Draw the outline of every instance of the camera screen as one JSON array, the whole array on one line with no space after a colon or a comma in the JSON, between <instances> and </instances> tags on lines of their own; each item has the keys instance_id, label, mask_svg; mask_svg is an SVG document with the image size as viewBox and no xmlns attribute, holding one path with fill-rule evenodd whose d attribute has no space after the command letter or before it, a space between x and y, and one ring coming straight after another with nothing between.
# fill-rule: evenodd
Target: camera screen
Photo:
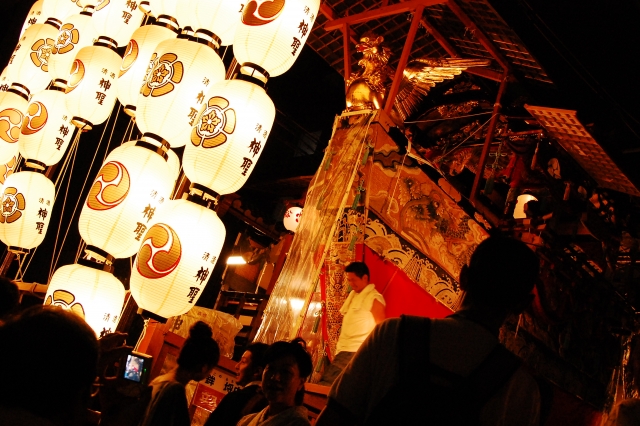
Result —
<instances>
[{"instance_id":1,"label":"camera screen","mask_svg":"<svg viewBox=\"0 0 640 426\"><path fill-rule=\"evenodd\" d=\"M143 370L144 360L143 358L132 355L128 355L125 367L124 374L124 378L130 380L140 383Z\"/></svg>"}]
</instances>

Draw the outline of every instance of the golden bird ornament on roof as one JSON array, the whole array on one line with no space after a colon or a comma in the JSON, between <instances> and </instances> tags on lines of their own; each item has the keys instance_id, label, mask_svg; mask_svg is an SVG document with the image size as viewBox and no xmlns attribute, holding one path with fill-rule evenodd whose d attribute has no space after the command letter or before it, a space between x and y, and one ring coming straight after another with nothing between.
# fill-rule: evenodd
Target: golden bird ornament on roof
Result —
<instances>
[{"instance_id":1,"label":"golden bird ornament on roof","mask_svg":"<svg viewBox=\"0 0 640 426\"><path fill-rule=\"evenodd\" d=\"M390 49L382 45L384 38L369 32L362 36L355 49L364 56L357 62L361 70L350 75L346 82L347 86L346 101L347 111L351 111L367 109L381 109L388 90L391 84L391 77L393 73L388 66L389 59L391 55ZM437 84L453 78L471 67L482 67L487 66L491 63L491 59L479 59L447 58L443 59L419 58L408 63L404 70L398 93L394 101L394 111L393 118L397 125L402 125L407 118L417 111L421 101L428 95L429 90Z\"/></svg>"},{"instance_id":2,"label":"golden bird ornament on roof","mask_svg":"<svg viewBox=\"0 0 640 426\"><path fill-rule=\"evenodd\" d=\"M490 65L491 59L485 59L445 58L443 59L419 58L408 63L403 73L403 78L397 95L394 101L394 109L403 122L410 116L417 111L421 101L427 96L429 91L437 84L453 78L461 73L465 70L472 67L482 67Z\"/></svg>"}]
</instances>

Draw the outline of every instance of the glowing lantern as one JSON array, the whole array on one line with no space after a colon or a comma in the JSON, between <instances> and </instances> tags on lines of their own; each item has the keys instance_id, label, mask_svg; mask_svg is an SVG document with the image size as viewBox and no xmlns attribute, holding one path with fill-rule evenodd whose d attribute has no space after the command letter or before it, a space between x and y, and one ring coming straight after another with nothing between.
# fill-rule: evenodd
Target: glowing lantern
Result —
<instances>
[{"instance_id":1,"label":"glowing lantern","mask_svg":"<svg viewBox=\"0 0 640 426\"><path fill-rule=\"evenodd\" d=\"M526 214L524 210L526 204L530 201L537 201L536 197L530 194L522 194L517 197L517 203L514 209L513 217L516 219L521 219L526 218Z\"/></svg>"},{"instance_id":2,"label":"glowing lantern","mask_svg":"<svg viewBox=\"0 0 640 426\"><path fill-rule=\"evenodd\" d=\"M177 20L178 18L178 2L181 0L151 0L150 3L151 12L154 16L158 17L161 15L166 15L171 17ZM178 22L180 25L182 23Z\"/></svg>"},{"instance_id":3,"label":"glowing lantern","mask_svg":"<svg viewBox=\"0 0 640 426\"><path fill-rule=\"evenodd\" d=\"M109 38L100 36L97 42L90 46L84 48L79 51L73 63L68 81L66 107L72 117L71 122L77 127L89 131L93 126L98 125L106 121L113 109L117 98L114 84L121 62L121 58L116 51L115 42Z\"/></svg>"},{"instance_id":4,"label":"glowing lantern","mask_svg":"<svg viewBox=\"0 0 640 426\"><path fill-rule=\"evenodd\" d=\"M55 80L49 89L38 93L34 95L26 110L26 115L23 122L20 138L18 144L21 155L25 158L39 161L48 166L58 163L63 156L72 137L74 129L70 122L70 117L66 109L66 85L60 80Z\"/></svg>"},{"instance_id":5,"label":"glowing lantern","mask_svg":"<svg viewBox=\"0 0 640 426\"><path fill-rule=\"evenodd\" d=\"M127 44L133 33L140 25L144 17L144 13L138 6L138 2L134 0L110 0L105 7L98 9L94 12L92 22L98 35L106 36L116 41L119 46L123 46Z\"/></svg>"},{"instance_id":6,"label":"glowing lantern","mask_svg":"<svg viewBox=\"0 0 640 426\"><path fill-rule=\"evenodd\" d=\"M233 38L241 17L241 10L245 0L191 0L190 6L183 8L193 16L190 23L195 29L205 29L210 31L220 38L222 47L233 43Z\"/></svg>"},{"instance_id":7,"label":"glowing lantern","mask_svg":"<svg viewBox=\"0 0 640 426\"><path fill-rule=\"evenodd\" d=\"M87 10L83 11L78 14L70 16L61 27L54 46L53 55L50 57L49 66L50 79L61 79L66 82L69 77L69 73L77 53L83 48L93 45L97 36L91 22L91 17L93 12L93 8L87 8Z\"/></svg>"},{"instance_id":8,"label":"glowing lantern","mask_svg":"<svg viewBox=\"0 0 640 426\"><path fill-rule=\"evenodd\" d=\"M19 83L27 87L31 93L44 90L51 81L51 77L48 72L49 68L49 60L55 48L55 44L60 26L60 22L50 17L44 24L36 24L29 27L25 32L14 52L14 54L9 62L7 78L14 83Z\"/></svg>"},{"instance_id":9,"label":"glowing lantern","mask_svg":"<svg viewBox=\"0 0 640 426\"><path fill-rule=\"evenodd\" d=\"M295 232L299 224L302 212L302 208L295 206L289 208L286 212L283 219L283 223L285 228L291 232Z\"/></svg>"},{"instance_id":10,"label":"glowing lantern","mask_svg":"<svg viewBox=\"0 0 640 426\"><path fill-rule=\"evenodd\" d=\"M41 23L44 18L42 14L42 9L44 0L37 0L32 6L23 25L22 29L20 33L20 39L28 27L35 24Z\"/></svg>"},{"instance_id":11,"label":"glowing lantern","mask_svg":"<svg viewBox=\"0 0 640 426\"><path fill-rule=\"evenodd\" d=\"M8 246L10 251L23 252L39 245L43 240L47 231L55 196L55 186L47 177L43 175L44 169L40 170L33 168L37 171L26 170L11 174L5 182L2 200L2 211L0 215L0 239Z\"/></svg>"},{"instance_id":12,"label":"glowing lantern","mask_svg":"<svg viewBox=\"0 0 640 426\"><path fill-rule=\"evenodd\" d=\"M2 92L8 90L10 83L7 78L8 71L8 67L5 67L0 75L0 92Z\"/></svg>"},{"instance_id":13,"label":"glowing lantern","mask_svg":"<svg viewBox=\"0 0 640 426\"><path fill-rule=\"evenodd\" d=\"M56 305L72 311L82 317L95 332L99 336L115 331L124 302L125 290L121 282L112 275L109 266L82 259L76 264L66 265L55 271L47 290L44 305Z\"/></svg>"},{"instance_id":14,"label":"glowing lantern","mask_svg":"<svg viewBox=\"0 0 640 426\"><path fill-rule=\"evenodd\" d=\"M61 21L63 21L68 17L79 12L82 6L81 6L76 2L72 0L45 0L43 5L41 7L42 14L45 18L49 18L53 17Z\"/></svg>"},{"instance_id":15,"label":"glowing lantern","mask_svg":"<svg viewBox=\"0 0 640 426\"><path fill-rule=\"evenodd\" d=\"M170 142L171 147L185 146L199 110L204 101L206 92L209 86L224 79L225 73L224 65L216 52L217 46L205 31L199 31L196 38L187 39L181 38L166 40L158 45L152 57L153 67L146 77L137 102L136 120L141 133L151 132Z\"/></svg>"},{"instance_id":16,"label":"glowing lantern","mask_svg":"<svg viewBox=\"0 0 640 426\"><path fill-rule=\"evenodd\" d=\"M126 48L119 73L117 83L117 92L119 101L124 105L124 111L130 115L135 115L136 105L142 84L145 76L149 69L151 57L159 43L168 39L175 38L178 32L177 22L166 16L160 16L154 24L144 26L139 28L133 33L132 38Z\"/></svg>"},{"instance_id":17,"label":"glowing lantern","mask_svg":"<svg viewBox=\"0 0 640 426\"><path fill-rule=\"evenodd\" d=\"M272 77L280 75L287 71L293 64L299 55L313 26L320 4L320 0L276 0L270 1L248 0L243 9L241 22L237 28L233 43L234 54L239 63L254 63L264 68Z\"/></svg>"},{"instance_id":18,"label":"glowing lantern","mask_svg":"<svg viewBox=\"0 0 640 426\"><path fill-rule=\"evenodd\" d=\"M80 215L78 226L82 237L88 244L99 248L115 258L128 258L137 252L144 234L156 222L160 209L168 202L176 179L167 160L167 146L147 139L118 147L110 153L94 181Z\"/></svg>"},{"instance_id":19,"label":"glowing lantern","mask_svg":"<svg viewBox=\"0 0 640 426\"><path fill-rule=\"evenodd\" d=\"M256 70L244 65L234 79L220 82L211 87L193 127L190 140L185 149L183 157L183 167L186 175L191 181L205 186L219 194L226 194L235 192L244 185L262 152L275 118L275 106L264 90L266 77ZM262 80L247 74L261 75Z\"/></svg>"},{"instance_id":20,"label":"glowing lantern","mask_svg":"<svg viewBox=\"0 0 640 426\"><path fill-rule=\"evenodd\" d=\"M14 84L5 92L0 92L0 164L3 164L11 160L18 152L18 142L24 117L23 112L27 110L29 91L23 86L18 84Z\"/></svg>"},{"instance_id":21,"label":"glowing lantern","mask_svg":"<svg viewBox=\"0 0 640 426\"><path fill-rule=\"evenodd\" d=\"M226 232L222 223L215 212L202 205L206 193L200 196L192 195L200 190L192 188L192 194L186 199L169 201L155 225L148 230L144 237L136 258L130 281L131 294L141 309L147 311L147 315L159 319L166 318L186 313L194 306L201 294L214 267L223 245Z\"/></svg>"},{"instance_id":22,"label":"glowing lantern","mask_svg":"<svg viewBox=\"0 0 640 426\"><path fill-rule=\"evenodd\" d=\"M5 183L7 178L15 172L17 167L18 163L17 157L14 156L9 162L0 165L0 194L3 194L4 188Z\"/></svg>"}]
</instances>

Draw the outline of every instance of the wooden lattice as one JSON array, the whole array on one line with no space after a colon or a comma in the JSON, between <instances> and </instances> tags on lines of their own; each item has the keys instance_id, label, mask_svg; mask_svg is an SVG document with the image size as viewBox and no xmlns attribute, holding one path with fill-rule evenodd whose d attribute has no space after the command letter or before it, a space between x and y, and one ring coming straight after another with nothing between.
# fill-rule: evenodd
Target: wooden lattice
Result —
<instances>
[{"instance_id":1,"label":"wooden lattice","mask_svg":"<svg viewBox=\"0 0 640 426\"><path fill-rule=\"evenodd\" d=\"M547 131L596 181L600 186L640 197L640 192L621 170L617 166L598 143L578 120L576 111L526 105L525 107Z\"/></svg>"}]
</instances>

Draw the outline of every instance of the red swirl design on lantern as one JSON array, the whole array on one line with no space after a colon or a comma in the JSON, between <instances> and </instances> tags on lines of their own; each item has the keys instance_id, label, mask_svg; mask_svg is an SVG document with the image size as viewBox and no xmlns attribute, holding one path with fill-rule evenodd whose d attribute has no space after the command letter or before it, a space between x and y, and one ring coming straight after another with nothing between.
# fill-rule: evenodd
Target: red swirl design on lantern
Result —
<instances>
[{"instance_id":1,"label":"red swirl design on lantern","mask_svg":"<svg viewBox=\"0 0 640 426\"><path fill-rule=\"evenodd\" d=\"M158 279L166 276L173 272L178 266L180 262L182 253L180 240L177 234L169 225L159 223L152 226L147 232L137 256L136 263L137 270L143 277L151 279Z\"/></svg>"},{"instance_id":2,"label":"red swirl design on lantern","mask_svg":"<svg viewBox=\"0 0 640 426\"><path fill-rule=\"evenodd\" d=\"M242 17L242 21L245 25L254 26L259 26L267 24L277 19L280 15L285 5L285 0L250 0L243 9Z\"/></svg>"}]
</instances>

